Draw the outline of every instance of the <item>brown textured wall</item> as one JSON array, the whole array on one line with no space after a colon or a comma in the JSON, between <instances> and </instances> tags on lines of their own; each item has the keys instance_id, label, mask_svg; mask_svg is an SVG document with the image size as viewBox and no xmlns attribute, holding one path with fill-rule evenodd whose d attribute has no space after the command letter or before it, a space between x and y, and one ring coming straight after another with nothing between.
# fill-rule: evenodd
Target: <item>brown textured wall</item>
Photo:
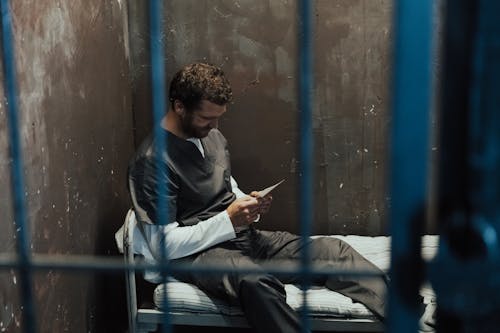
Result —
<instances>
[{"instance_id":1,"label":"brown textured wall","mask_svg":"<svg viewBox=\"0 0 500 333\"><path fill-rule=\"evenodd\" d=\"M128 205L128 196L125 186L126 163L133 150L131 103L124 19L125 1L78 0L74 1L42 0L11 1L13 16L20 105L20 132L23 152L26 188L24 190L32 236L30 246L34 253L103 255L115 253L113 233L121 224ZM112 278L98 274L70 274L55 270L37 272L34 284L39 332L85 332L106 331L103 315L110 317L116 330L124 320L116 318L124 304L121 276ZM17 300L18 277L15 271L2 271L0 275L0 330L18 333L22 311ZM15 249L14 231L8 191L4 190L0 202L0 251L12 253ZM0 184L5 190L9 184L5 114L3 106L0 110L0 161Z\"/></svg>"},{"instance_id":2,"label":"brown textured wall","mask_svg":"<svg viewBox=\"0 0 500 333\"><path fill-rule=\"evenodd\" d=\"M324 149L323 157L327 196L328 226L322 230L332 233L377 234L385 232L388 200L386 195L388 138L390 122L388 103L388 90L390 70L390 41L392 1L377 0L343 1L324 1L317 1L316 76L316 99L317 125L321 130Z\"/></svg>"},{"instance_id":3,"label":"brown textured wall","mask_svg":"<svg viewBox=\"0 0 500 333\"><path fill-rule=\"evenodd\" d=\"M37 253L64 254L114 254L113 233L120 224L128 204L125 182L126 164L134 146L132 118L135 118L135 145L146 135L151 125L147 41L147 2L130 0L131 70L129 75L122 17L126 0L100 1L23 0L12 2L20 89L21 135L24 152L27 204L32 233L32 250ZM297 24L296 1L278 0L180 0L166 2L166 38L168 78L181 66L192 61L208 61L222 66L233 84L235 101L220 125L231 144L234 174L243 190L259 189L281 178L288 179L275 194L274 207L260 228L298 231L297 206L298 155L297 92ZM377 234L385 230L388 201L385 188L386 176L387 132L390 122L387 110L389 63L391 2L380 0L317 0L315 14L315 97L314 114L315 160L315 233L344 233ZM36 274L35 289L39 330L43 332L118 332L125 322L119 310L124 308L123 291L119 277L90 274L71 275L57 271L42 271ZM19 332L21 311L17 297L18 276L15 271L1 271L0 276L0 330ZM1 199L0 252L14 252L15 242L9 193L5 190ZM0 110L0 187L9 187L5 111L2 103ZM131 99L129 76L133 86Z\"/></svg>"},{"instance_id":4,"label":"brown textured wall","mask_svg":"<svg viewBox=\"0 0 500 333\"><path fill-rule=\"evenodd\" d=\"M275 193L274 207L259 226L265 229L282 229L297 232L298 182L299 172L297 106L297 14L296 1L261 0L243 1L221 0L186 0L166 2L165 14L166 65L169 79L180 66L193 61L208 61L222 66L233 85L235 101L221 123L221 129L230 142L234 175L244 191L259 189L283 178L288 179ZM313 128L315 141L314 169L315 221L313 228L315 233L329 233L380 234L386 231L386 212L389 202L386 194L388 137L390 118L388 114L388 89L390 70L390 40L392 1L376 0L317 0L315 5L315 79ZM147 11L145 4L131 1L131 56L133 60L134 86L134 108L138 143L147 133L151 125L149 106L147 31Z\"/></svg>"}]
</instances>

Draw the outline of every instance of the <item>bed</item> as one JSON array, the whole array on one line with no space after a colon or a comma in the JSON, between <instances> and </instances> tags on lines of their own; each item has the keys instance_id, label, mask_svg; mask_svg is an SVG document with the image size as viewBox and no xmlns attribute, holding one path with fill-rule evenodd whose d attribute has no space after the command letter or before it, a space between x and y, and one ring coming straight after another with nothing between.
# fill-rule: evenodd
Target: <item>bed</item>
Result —
<instances>
[{"instance_id":1,"label":"bed","mask_svg":"<svg viewBox=\"0 0 500 333\"><path fill-rule=\"evenodd\" d=\"M165 318L163 310L165 288L168 294L169 306L169 319L171 324L176 325L229 327L249 327L240 308L210 297L193 285L173 280L157 286L154 292L154 307L137 307L137 300L135 273L131 271L126 273L127 296L130 332L142 333L155 331ZM364 305L354 302L349 298L335 292L319 286L313 286L307 293L311 327L316 331L365 332L384 332L384 326L371 313ZM390 237L381 236L377 237L358 236L354 235L344 236L327 236L336 237L345 241L384 271L388 271L390 260ZM123 241L122 245L125 258L128 263L133 263L135 258L132 252L132 231L136 222L134 213L129 210L121 233L117 233L117 242ZM438 243L438 236L422 236L422 255L425 260L429 260L436 254ZM287 293L287 302L293 309L300 309L302 302L302 292L298 286L286 284L285 288ZM420 292L424 299L424 303L435 302L435 297L430 287L423 287Z\"/></svg>"}]
</instances>

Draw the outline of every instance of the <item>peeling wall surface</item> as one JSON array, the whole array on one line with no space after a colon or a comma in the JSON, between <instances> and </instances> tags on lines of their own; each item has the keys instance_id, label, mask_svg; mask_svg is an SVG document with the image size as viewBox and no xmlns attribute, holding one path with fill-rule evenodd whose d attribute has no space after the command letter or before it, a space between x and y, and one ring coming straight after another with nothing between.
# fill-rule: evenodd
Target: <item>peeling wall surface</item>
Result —
<instances>
[{"instance_id":1,"label":"peeling wall surface","mask_svg":"<svg viewBox=\"0 0 500 333\"><path fill-rule=\"evenodd\" d=\"M275 191L273 208L259 226L264 229L298 231L298 193L299 165L298 144L299 136L297 83L297 17L296 1L280 0L185 0L166 2L165 17L166 65L169 79L181 66L194 61L205 61L222 66L233 86L234 102L222 119L220 127L230 143L234 176L244 191L258 190L286 177L286 182ZM315 215L313 229L315 233L329 233L375 235L385 233L387 228L387 208L390 203L386 193L388 141L390 118L388 112L388 90L390 71L390 56L392 1L376 0L316 0L315 5L315 82L313 116L315 147L314 172ZM134 110L136 122L136 145L147 134L151 126L149 79L149 58L147 44L147 9L143 2L130 1L131 53L134 88Z\"/></svg>"},{"instance_id":2,"label":"peeling wall surface","mask_svg":"<svg viewBox=\"0 0 500 333\"><path fill-rule=\"evenodd\" d=\"M73 1L43 0L11 0L18 79L20 119L19 131L23 150L26 204L31 233L30 247L33 253L103 255L116 254L113 234L122 222L129 204L125 183L127 162L133 150L132 121L128 64L124 31L124 10L122 1L81 0ZM34 283L38 332L85 332L106 331L102 313L112 318L120 308L125 309L121 277L114 276L114 282L98 274L66 273L56 270L36 272ZM4 188L0 202L0 252L15 252L16 230L14 230L10 197L8 145L3 98L0 110L0 185ZM19 275L13 270L0 272L0 331L20 332L22 310L18 298ZM119 327L120 321L114 320L115 329ZM120 297L113 294L115 289Z\"/></svg>"}]
</instances>

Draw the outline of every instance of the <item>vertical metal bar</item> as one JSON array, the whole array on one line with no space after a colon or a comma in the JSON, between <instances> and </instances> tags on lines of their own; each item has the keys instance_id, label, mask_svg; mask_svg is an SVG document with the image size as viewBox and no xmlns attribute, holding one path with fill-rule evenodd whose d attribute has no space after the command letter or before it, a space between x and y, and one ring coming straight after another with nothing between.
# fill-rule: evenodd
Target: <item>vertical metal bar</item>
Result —
<instances>
[{"instance_id":1,"label":"vertical metal bar","mask_svg":"<svg viewBox=\"0 0 500 333\"><path fill-rule=\"evenodd\" d=\"M300 212L300 230L302 243L301 270L301 274L303 278L303 309L301 313L302 317L302 332L308 332L310 328L307 300L305 296L310 283L310 251L308 243L311 232L313 195L312 183L313 179L313 170L312 166L313 160L312 110L313 74L313 50L312 17L313 5L310 0L300 0L299 5L300 22L299 29L299 112L300 142L299 146L300 158L299 190Z\"/></svg>"},{"instance_id":2,"label":"vertical metal bar","mask_svg":"<svg viewBox=\"0 0 500 333\"><path fill-rule=\"evenodd\" d=\"M496 287L490 288L489 281L495 280L495 267L498 263L500 224L500 100L498 93L500 82L500 25L498 19L500 4L497 0L470 1L466 0L447 1L444 48L443 94L440 137L441 145L438 219L442 230L439 246L448 250L433 271L436 292L440 303L438 327L444 332L469 331L480 332L498 331L498 304ZM462 262L474 264L484 272L480 276L470 277L467 281L463 279L462 284L479 286L475 289L460 290L462 298L469 302L456 302L457 291L449 287L446 280L438 281L439 277ZM491 294L491 299L484 303L484 294Z\"/></svg>"},{"instance_id":3,"label":"vertical metal bar","mask_svg":"<svg viewBox=\"0 0 500 333\"><path fill-rule=\"evenodd\" d=\"M1 0L0 3L2 35L2 61L4 77L4 87L8 119L8 123L10 147L10 152L12 160L11 167L11 179L14 209L14 216L17 235L17 249L20 266L20 283L22 300L24 308L23 327L25 332L35 332L36 323L35 320L31 268L31 256L29 242L30 236L29 227L26 214L24 196L23 164L19 131L18 106L18 94L16 76L16 69L14 53L14 47L12 27L11 14L8 0Z\"/></svg>"},{"instance_id":4,"label":"vertical metal bar","mask_svg":"<svg viewBox=\"0 0 500 333\"><path fill-rule=\"evenodd\" d=\"M462 0L454 0L445 6L446 12L444 20L443 56L442 107L440 118L439 138L441 149L439 157L438 194L438 218L445 237L453 237L451 244L458 253L465 255L468 251L469 243L465 241L469 237L467 230L470 230L469 220L465 218L469 211L468 188L471 181L467 163L469 127L467 119L470 105L470 82L472 82L472 53L474 36L476 35L478 3L474 1ZM458 216L457 212L464 217L459 219L454 218L453 225L449 222L452 215Z\"/></svg>"},{"instance_id":5,"label":"vertical metal bar","mask_svg":"<svg viewBox=\"0 0 500 333\"><path fill-rule=\"evenodd\" d=\"M400 0L396 2L394 20L395 43L394 47L393 94L393 120L391 170L392 179L391 188L392 207L391 212L392 251L391 258L391 284L389 289L388 330L394 333L417 331L418 315L418 287L421 282L419 278L420 246L420 234L425 214L428 159L429 121L431 77L432 13L432 0Z\"/></svg>"},{"instance_id":6,"label":"vertical metal bar","mask_svg":"<svg viewBox=\"0 0 500 333\"><path fill-rule=\"evenodd\" d=\"M149 14L150 20L150 41L151 63L152 93L152 99L155 149L157 150L156 159L156 171L159 175L165 171L162 171L161 154L166 151L167 147L166 142L166 132L161 126L161 121L167 109L167 104L165 72L165 54L163 30L163 0L150 0ZM164 288L165 292L164 297L164 314L162 331L166 333L171 332L167 288ZM160 201L158 204L158 209L157 216L159 225L163 225L167 223L168 209L166 202ZM165 284L167 280L168 266L166 248L162 247L160 250L161 256L162 274ZM167 190L166 184L158 182L158 198L164 198Z\"/></svg>"},{"instance_id":7,"label":"vertical metal bar","mask_svg":"<svg viewBox=\"0 0 500 333\"><path fill-rule=\"evenodd\" d=\"M470 87L470 102L468 106L469 113L467 120L469 128L468 135L468 166L470 174L467 191L470 207L474 217L473 222L479 224L481 220L496 228L496 233L500 233L500 209L499 205L500 193L500 179L499 175L500 165L500 99L498 95L500 64L499 58L500 54L500 24L498 24L498 14L500 10L500 2L492 0L477 1L478 13L477 31L473 42ZM489 248L489 256L498 251L499 244L491 244L494 248ZM487 235L483 234L483 239L488 246ZM475 230L480 230L477 224Z\"/></svg>"}]
</instances>

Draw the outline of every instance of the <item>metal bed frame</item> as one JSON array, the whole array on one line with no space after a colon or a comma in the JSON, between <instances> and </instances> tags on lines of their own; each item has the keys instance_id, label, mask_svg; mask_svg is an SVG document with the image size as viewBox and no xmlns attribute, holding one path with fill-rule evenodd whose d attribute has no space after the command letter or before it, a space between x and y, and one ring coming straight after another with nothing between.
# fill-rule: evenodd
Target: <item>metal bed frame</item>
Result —
<instances>
[{"instance_id":1,"label":"metal bed frame","mask_svg":"<svg viewBox=\"0 0 500 333\"><path fill-rule=\"evenodd\" d=\"M147 307L141 307L138 304L135 270L127 270L126 275L127 303L129 320L129 333L139 333L154 332L158 329L159 325L165 323L165 317L168 316L168 322L172 325L204 326L223 327L246 328L249 326L244 316L237 316L223 315L219 313L198 313L188 312L168 311L168 314L160 310ZM309 318L310 327L315 331L352 332L384 332L384 325L377 320L349 318L327 317L323 316L315 318L313 313ZM124 258L127 264L133 264L136 260L133 251L133 224L136 220L129 218L133 210L129 210L124 222L123 242Z\"/></svg>"}]
</instances>

